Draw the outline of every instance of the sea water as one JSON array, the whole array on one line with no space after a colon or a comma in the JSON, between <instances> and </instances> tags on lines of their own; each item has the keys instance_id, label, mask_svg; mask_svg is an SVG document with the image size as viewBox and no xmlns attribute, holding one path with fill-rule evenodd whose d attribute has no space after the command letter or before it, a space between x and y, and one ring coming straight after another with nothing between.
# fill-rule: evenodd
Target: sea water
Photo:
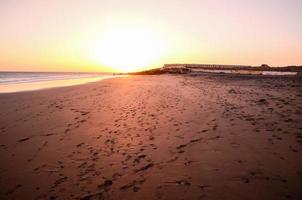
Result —
<instances>
[{"instance_id":1,"label":"sea water","mask_svg":"<svg viewBox=\"0 0 302 200\"><path fill-rule=\"evenodd\" d=\"M100 80L114 77L114 74L102 73L92 73L70 72L0 72L0 93L4 93L25 91L36 90L48 88L57 87L76 85Z\"/></svg>"}]
</instances>

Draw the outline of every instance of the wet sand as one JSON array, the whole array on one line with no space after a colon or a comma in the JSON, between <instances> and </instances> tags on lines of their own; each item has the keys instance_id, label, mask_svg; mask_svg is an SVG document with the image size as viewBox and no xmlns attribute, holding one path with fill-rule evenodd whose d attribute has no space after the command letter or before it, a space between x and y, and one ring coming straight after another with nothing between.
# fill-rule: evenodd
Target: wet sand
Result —
<instances>
[{"instance_id":1,"label":"wet sand","mask_svg":"<svg viewBox=\"0 0 302 200\"><path fill-rule=\"evenodd\" d=\"M199 76L179 75L160 75L158 76L133 76L110 79L84 85L38 91L7 94L0 94L0 199L136 199L243 199L247 200L266 199L302 199L302 77L266 77L231 75L203 75Z\"/></svg>"}]
</instances>

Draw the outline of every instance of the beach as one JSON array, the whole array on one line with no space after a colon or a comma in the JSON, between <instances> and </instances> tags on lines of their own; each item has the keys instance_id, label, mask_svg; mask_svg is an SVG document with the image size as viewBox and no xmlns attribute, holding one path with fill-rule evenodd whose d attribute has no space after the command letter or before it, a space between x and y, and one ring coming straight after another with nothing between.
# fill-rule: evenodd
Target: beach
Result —
<instances>
[{"instance_id":1,"label":"beach","mask_svg":"<svg viewBox=\"0 0 302 200\"><path fill-rule=\"evenodd\" d=\"M84 200L101 199L212 199L216 200L227 199L237 200L276 199L302 199L302 76L269 76L204 74L199 76L187 75L141 75L113 78L81 85L17 93L0 94L0 199L80 199Z\"/></svg>"}]
</instances>

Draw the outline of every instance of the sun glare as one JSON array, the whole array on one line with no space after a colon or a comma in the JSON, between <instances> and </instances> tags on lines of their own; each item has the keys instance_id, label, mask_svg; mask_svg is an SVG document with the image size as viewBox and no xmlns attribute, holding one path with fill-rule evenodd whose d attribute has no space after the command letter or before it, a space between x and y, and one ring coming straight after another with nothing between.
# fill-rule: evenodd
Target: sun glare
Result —
<instances>
[{"instance_id":1,"label":"sun glare","mask_svg":"<svg viewBox=\"0 0 302 200\"><path fill-rule=\"evenodd\" d=\"M154 31L147 28L122 27L106 31L94 45L93 55L95 59L103 65L112 68L113 71L118 71L127 72L140 70L153 64L160 59L160 58L164 53L166 46L164 40L160 37L158 33Z\"/></svg>"}]
</instances>

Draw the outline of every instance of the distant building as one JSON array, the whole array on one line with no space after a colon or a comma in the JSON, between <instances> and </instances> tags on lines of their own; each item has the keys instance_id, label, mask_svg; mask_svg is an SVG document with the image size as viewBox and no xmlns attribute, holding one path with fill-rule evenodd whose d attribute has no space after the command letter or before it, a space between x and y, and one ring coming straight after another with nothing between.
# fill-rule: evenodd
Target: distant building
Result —
<instances>
[{"instance_id":1,"label":"distant building","mask_svg":"<svg viewBox=\"0 0 302 200\"><path fill-rule=\"evenodd\" d=\"M255 74L262 75L296 75L300 73L302 73L301 66L275 67L270 67L266 64L262 64L261 66L255 67L257 66L241 65L230 65L210 64L165 64L161 69L162 71L170 73L176 73L180 74L192 72L191 73L213 73L236 74L252 74L257 75Z\"/></svg>"},{"instance_id":2,"label":"distant building","mask_svg":"<svg viewBox=\"0 0 302 200\"><path fill-rule=\"evenodd\" d=\"M201 71L206 69L211 70L246 70L251 68L251 66L243 65L229 65L211 64L165 64L162 69L168 72L182 73L187 72L196 72Z\"/></svg>"}]
</instances>

